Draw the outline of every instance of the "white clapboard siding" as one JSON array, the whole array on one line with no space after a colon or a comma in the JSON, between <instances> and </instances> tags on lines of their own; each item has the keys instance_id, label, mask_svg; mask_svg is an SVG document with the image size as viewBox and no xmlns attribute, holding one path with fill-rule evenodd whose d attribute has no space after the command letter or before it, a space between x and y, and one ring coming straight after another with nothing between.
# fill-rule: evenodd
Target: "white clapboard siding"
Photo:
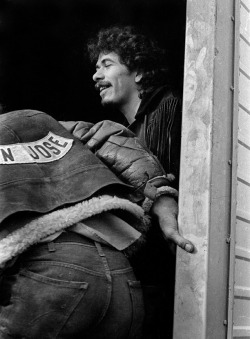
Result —
<instances>
[{"instance_id":1,"label":"white clapboard siding","mask_svg":"<svg viewBox=\"0 0 250 339\"><path fill-rule=\"evenodd\" d=\"M238 209L237 212L236 234L237 254L238 256L242 256L242 254L244 251L244 249L249 249L250 247L250 213L246 213Z\"/></svg>"},{"instance_id":2,"label":"white clapboard siding","mask_svg":"<svg viewBox=\"0 0 250 339\"><path fill-rule=\"evenodd\" d=\"M241 143L248 146L250 145L250 132L249 134L250 128L250 110L249 112L239 105L239 111L238 130L238 138L240 142Z\"/></svg>"},{"instance_id":3,"label":"white clapboard siding","mask_svg":"<svg viewBox=\"0 0 250 339\"><path fill-rule=\"evenodd\" d=\"M250 338L250 0L240 0L240 23L239 46L239 67L238 71L239 77L239 88L238 127L237 167L237 187L236 191L237 207L236 213L235 256L234 301L233 310L233 338Z\"/></svg>"},{"instance_id":4,"label":"white clapboard siding","mask_svg":"<svg viewBox=\"0 0 250 339\"><path fill-rule=\"evenodd\" d=\"M239 80L240 84L239 93L239 100L240 104L248 110L250 111L250 90L249 86L250 82L250 75L248 79L240 70L239 75ZM248 47L249 49L250 47L250 46Z\"/></svg>"},{"instance_id":5,"label":"white clapboard siding","mask_svg":"<svg viewBox=\"0 0 250 339\"><path fill-rule=\"evenodd\" d=\"M247 48L248 44L247 46L246 40L244 40L241 38L239 42L240 44L240 50L244 50L244 54L242 56L240 60L240 70L241 68L244 72L249 74L250 72L250 61L249 63L250 57L250 48Z\"/></svg>"},{"instance_id":6,"label":"white clapboard siding","mask_svg":"<svg viewBox=\"0 0 250 339\"><path fill-rule=\"evenodd\" d=\"M250 10L250 0L240 0L242 6L246 7L246 9Z\"/></svg>"},{"instance_id":7,"label":"white clapboard siding","mask_svg":"<svg viewBox=\"0 0 250 339\"><path fill-rule=\"evenodd\" d=\"M248 147L247 149L247 144L244 143L239 140L238 151L238 171L237 176L238 180L242 183L245 183L246 186L250 181L250 150Z\"/></svg>"}]
</instances>

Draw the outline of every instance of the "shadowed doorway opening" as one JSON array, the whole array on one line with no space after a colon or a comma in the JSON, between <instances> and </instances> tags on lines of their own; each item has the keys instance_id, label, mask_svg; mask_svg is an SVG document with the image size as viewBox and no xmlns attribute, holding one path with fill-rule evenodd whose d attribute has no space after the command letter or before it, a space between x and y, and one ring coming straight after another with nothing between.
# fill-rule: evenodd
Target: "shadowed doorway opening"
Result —
<instances>
[{"instance_id":1,"label":"shadowed doorway opening","mask_svg":"<svg viewBox=\"0 0 250 339\"><path fill-rule=\"evenodd\" d=\"M105 119L112 119L112 115L101 107L99 97L94 88L92 77L94 70L85 54L86 40L102 27L118 24L131 24L137 26L158 40L161 46L165 47L167 51L170 75L175 85L181 89L183 73L186 5L184 0L133 0L128 1L116 0L103 1L99 0L59 0L10 0L0 3L0 102L2 103L4 112L19 109L34 109L41 110L60 120L85 120L94 122Z\"/></svg>"}]
</instances>

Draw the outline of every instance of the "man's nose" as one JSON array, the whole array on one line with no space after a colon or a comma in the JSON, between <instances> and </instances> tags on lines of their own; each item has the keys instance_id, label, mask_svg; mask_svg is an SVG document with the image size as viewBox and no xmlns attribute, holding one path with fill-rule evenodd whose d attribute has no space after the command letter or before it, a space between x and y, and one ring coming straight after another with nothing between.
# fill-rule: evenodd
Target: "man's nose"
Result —
<instances>
[{"instance_id":1,"label":"man's nose","mask_svg":"<svg viewBox=\"0 0 250 339\"><path fill-rule=\"evenodd\" d=\"M97 69L93 76L93 80L96 82L99 80L104 78L103 71L102 73L101 69Z\"/></svg>"}]
</instances>

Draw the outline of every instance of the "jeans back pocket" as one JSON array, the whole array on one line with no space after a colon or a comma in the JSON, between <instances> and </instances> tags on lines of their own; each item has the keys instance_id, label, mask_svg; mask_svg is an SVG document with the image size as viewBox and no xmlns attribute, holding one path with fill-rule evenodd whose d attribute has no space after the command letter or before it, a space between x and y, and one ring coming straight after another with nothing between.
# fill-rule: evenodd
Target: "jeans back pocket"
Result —
<instances>
[{"instance_id":1,"label":"jeans back pocket","mask_svg":"<svg viewBox=\"0 0 250 339\"><path fill-rule=\"evenodd\" d=\"M143 295L141 285L142 284L138 281L133 281L129 280L128 283L131 298L133 311L132 320L129 336L128 338L131 339L137 339L142 338L143 323L144 317L144 310Z\"/></svg>"}]
</instances>

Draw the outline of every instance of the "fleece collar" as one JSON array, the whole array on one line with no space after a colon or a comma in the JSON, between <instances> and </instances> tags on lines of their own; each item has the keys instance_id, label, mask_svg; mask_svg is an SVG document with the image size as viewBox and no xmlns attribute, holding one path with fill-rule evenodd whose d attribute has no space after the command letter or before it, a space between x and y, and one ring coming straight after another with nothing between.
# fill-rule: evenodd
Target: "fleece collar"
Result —
<instances>
[{"instance_id":1,"label":"fleece collar","mask_svg":"<svg viewBox=\"0 0 250 339\"><path fill-rule=\"evenodd\" d=\"M89 200L81 202L70 207L58 210L29 221L21 227L10 233L4 238L0 240L0 267L4 267L7 261L24 252L29 247L40 241L42 239L75 224L75 223L106 211L121 209L130 213L136 217L142 224L144 221L144 212L142 208L126 199L119 198L115 196L103 195L104 196L95 197Z\"/></svg>"}]
</instances>

